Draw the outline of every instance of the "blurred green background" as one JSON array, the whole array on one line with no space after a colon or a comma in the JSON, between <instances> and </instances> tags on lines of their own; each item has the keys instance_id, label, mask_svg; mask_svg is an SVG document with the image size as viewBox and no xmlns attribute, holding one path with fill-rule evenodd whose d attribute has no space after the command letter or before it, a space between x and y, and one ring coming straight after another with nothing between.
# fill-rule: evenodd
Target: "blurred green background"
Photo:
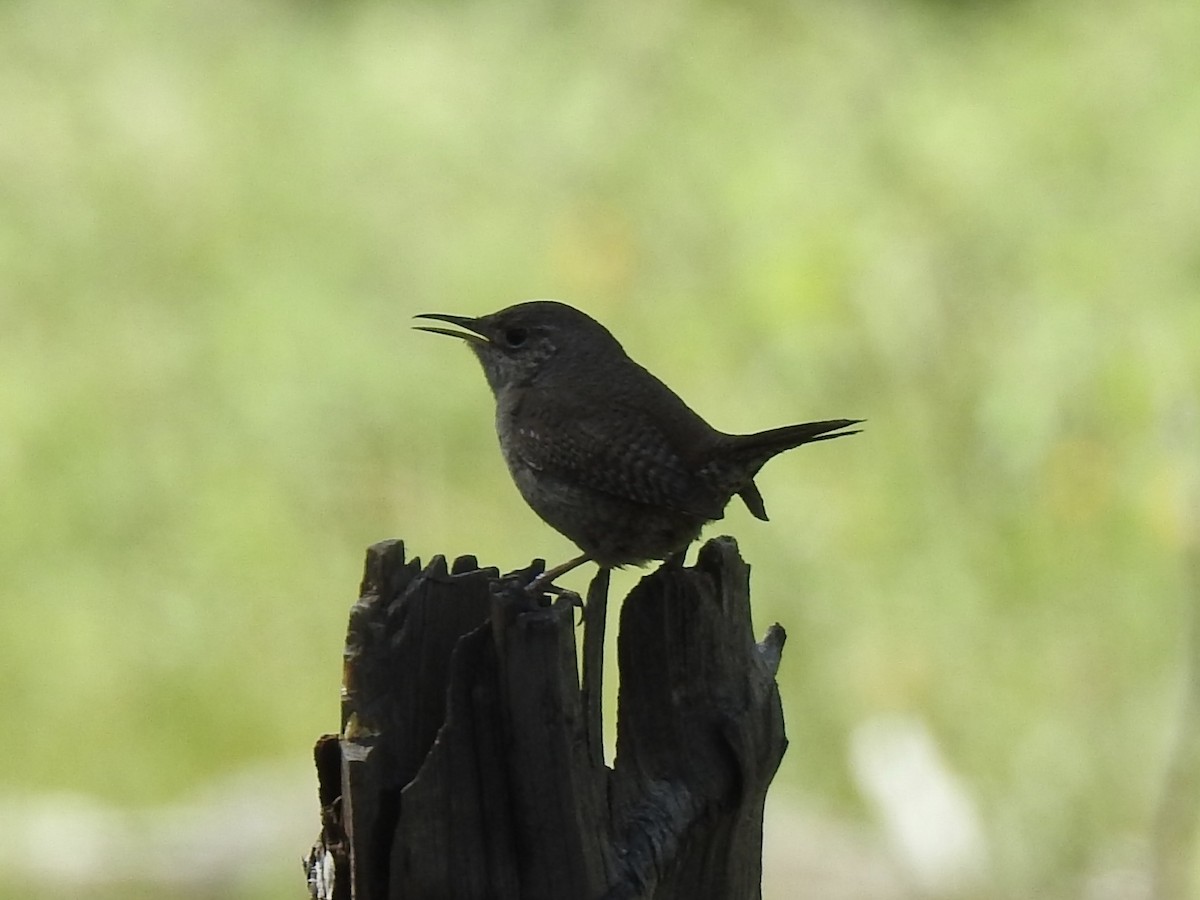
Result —
<instances>
[{"instance_id":1,"label":"blurred green background","mask_svg":"<svg viewBox=\"0 0 1200 900\"><path fill-rule=\"evenodd\" d=\"M824 896L1148 897L1161 849L1194 874L1196 834L1183 822L1164 845L1162 799L1174 746L1195 724L1185 716L1190 590L1184 560L1198 533L1187 506L1200 463L1200 6L1192 0L1090 4L881 2L447 3L13 0L0 6L0 722L6 736L0 790L10 897L304 896L298 859L319 826L308 753L316 736L337 727L341 643L366 544L397 535L418 555L473 553L504 570L573 552L518 499L495 446L490 397L476 364L460 346L409 330L415 312L484 313L529 297L559 297L592 313L715 425L734 432L839 415L870 419L863 436L799 450L770 464L759 480L773 521L759 524L737 503L709 533L735 533L752 568L757 630L779 620L790 632L780 680L792 744L773 791L766 868L768 897L799 896L788 863L827 843ZM864 722L912 723L980 828L971 876L939 883L906 857L854 761ZM220 845L235 820L259 836ZM862 882L865 859L883 861L876 887Z\"/></svg>"}]
</instances>

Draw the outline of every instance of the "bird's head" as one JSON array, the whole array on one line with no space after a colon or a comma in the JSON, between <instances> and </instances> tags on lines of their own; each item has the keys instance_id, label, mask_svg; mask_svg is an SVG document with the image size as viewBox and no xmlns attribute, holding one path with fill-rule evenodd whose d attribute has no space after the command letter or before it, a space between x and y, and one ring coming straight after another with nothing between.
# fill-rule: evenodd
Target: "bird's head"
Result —
<instances>
[{"instance_id":1,"label":"bird's head","mask_svg":"<svg viewBox=\"0 0 1200 900\"><path fill-rule=\"evenodd\" d=\"M446 314L420 314L416 318L437 320L458 326L462 331L432 326L413 326L419 330L455 337L464 340L477 357L494 394L499 394L503 389L529 385L547 372L565 365L587 367L596 359L615 351L623 356L620 346L604 326L580 311L558 301L538 300L521 303L493 313L475 318Z\"/></svg>"}]
</instances>

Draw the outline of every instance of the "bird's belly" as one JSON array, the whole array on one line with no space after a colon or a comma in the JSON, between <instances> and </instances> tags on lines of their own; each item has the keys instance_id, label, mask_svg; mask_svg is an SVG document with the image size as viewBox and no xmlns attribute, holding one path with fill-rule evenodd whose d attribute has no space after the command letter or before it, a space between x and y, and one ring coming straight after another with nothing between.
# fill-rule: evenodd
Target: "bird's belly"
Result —
<instances>
[{"instance_id":1,"label":"bird's belly","mask_svg":"<svg viewBox=\"0 0 1200 900\"><path fill-rule=\"evenodd\" d=\"M504 452L512 476L525 501L541 518L602 565L619 566L663 559L685 548L697 538L706 520L694 515L633 502L532 469Z\"/></svg>"}]
</instances>

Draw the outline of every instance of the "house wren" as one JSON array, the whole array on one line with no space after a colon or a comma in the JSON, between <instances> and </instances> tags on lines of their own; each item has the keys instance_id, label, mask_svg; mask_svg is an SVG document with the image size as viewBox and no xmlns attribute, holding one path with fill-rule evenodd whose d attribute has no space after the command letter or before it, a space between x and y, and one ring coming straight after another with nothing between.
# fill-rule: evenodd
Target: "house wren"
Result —
<instances>
[{"instance_id":1,"label":"house wren","mask_svg":"<svg viewBox=\"0 0 1200 900\"><path fill-rule=\"evenodd\" d=\"M531 301L476 318L444 314L416 316L454 324L464 331L417 325L420 330L462 338L478 358L496 401L495 423L504 459L524 499L543 520L574 542L583 554L540 575L530 587L534 591L549 589L554 579L589 560L610 567L664 559L687 548L708 521L720 519L733 495L740 496L754 517L768 519L754 477L769 458L799 445L857 433L846 429L862 420L842 419L797 424L746 435L725 434L711 427L660 380L631 359L605 327L581 311L556 301Z\"/></svg>"}]
</instances>

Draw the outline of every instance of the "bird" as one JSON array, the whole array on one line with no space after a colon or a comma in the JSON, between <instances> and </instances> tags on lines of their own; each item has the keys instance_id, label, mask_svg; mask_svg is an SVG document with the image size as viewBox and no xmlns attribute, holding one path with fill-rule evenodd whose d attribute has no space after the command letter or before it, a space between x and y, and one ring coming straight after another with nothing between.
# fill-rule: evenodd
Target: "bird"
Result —
<instances>
[{"instance_id":1,"label":"bird","mask_svg":"<svg viewBox=\"0 0 1200 900\"><path fill-rule=\"evenodd\" d=\"M704 525L721 518L735 494L758 520L768 520L764 501L754 479L765 463L778 454L801 445L857 434L862 420L846 418L801 423L748 434L728 434L715 429L658 378L629 357L612 332L586 313L555 300L532 300L476 317L429 312L413 317L457 325L456 329L418 324L414 329L464 340L477 359L495 399L495 426L506 465L522 497L541 519L577 545L581 554L542 573L529 584L530 593L562 592L553 581L588 561L610 569L676 557L697 539Z\"/></svg>"}]
</instances>

